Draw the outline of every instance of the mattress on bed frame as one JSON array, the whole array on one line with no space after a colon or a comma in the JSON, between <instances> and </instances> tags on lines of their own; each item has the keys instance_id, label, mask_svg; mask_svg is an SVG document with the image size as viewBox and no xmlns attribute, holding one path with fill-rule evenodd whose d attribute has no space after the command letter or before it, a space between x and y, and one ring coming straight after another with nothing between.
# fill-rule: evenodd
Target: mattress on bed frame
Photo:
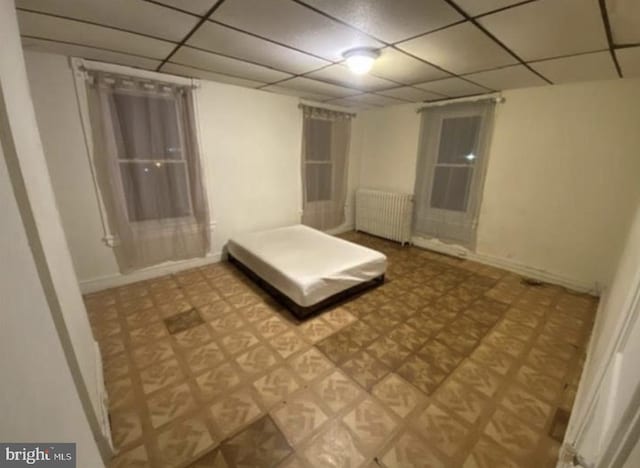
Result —
<instances>
[{"instance_id":1,"label":"mattress on bed frame","mask_svg":"<svg viewBox=\"0 0 640 468\"><path fill-rule=\"evenodd\" d=\"M385 255L374 250L337 238L303 225L292 226L234 236L227 244L228 253L259 277L299 306L304 308L310 307L351 288L383 276L386 270L387 260Z\"/></svg>"}]
</instances>

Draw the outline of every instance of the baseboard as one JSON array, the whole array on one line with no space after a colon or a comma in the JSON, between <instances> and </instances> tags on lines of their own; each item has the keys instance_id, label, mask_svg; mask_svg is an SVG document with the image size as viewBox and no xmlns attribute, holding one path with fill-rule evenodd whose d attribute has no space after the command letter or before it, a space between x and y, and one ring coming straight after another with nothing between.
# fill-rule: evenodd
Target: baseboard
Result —
<instances>
[{"instance_id":1,"label":"baseboard","mask_svg":"<svg viewBox=\"0 0 640 468\"><path fill-rule=\"evenodd\" d=\"M513 272L522 276L565 287L572 290L598 296L601 292L598 287L597 283L591 283L580 280L526 265L520 263L510 259L502 258L480 253L473 252L461 246L448 244L435 240L418 237L413 237L412 242L415 246L457 257L467 259L498 268Z\"/></svg>"},{"instance_id":2,"label":"baseboard","mask_svg":"<svg viewBox=\"0 0 640 468\"><path fill-rule=\"evenodd\" d=\"M168 262L164 263L126 274L115 274L79 281L81 293L86 294L141 281L169 274L183 270L203 266L207 264L220 262L223 253L219 252L214 254L210 254L204 257L182 261Z\"/></svg>"},{"instance_id":3,"label":"baseboard","mask_svg":"<svg viewBox=\"0 0 640 468\"><path fill-rule=\"evenodd\" d=\"M349 224L347 225L343 225L333 229L325 231L326 234L333 235L337 235L348 232L354 230L354 226L353 224Z\"/></svg>"}]
</instances>

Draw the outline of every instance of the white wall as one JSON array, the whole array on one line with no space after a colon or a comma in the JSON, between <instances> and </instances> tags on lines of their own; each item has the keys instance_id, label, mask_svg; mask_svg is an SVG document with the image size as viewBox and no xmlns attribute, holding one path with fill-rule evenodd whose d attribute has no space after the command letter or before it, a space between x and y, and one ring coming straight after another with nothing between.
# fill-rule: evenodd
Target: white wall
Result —
<instances>
[{"instance_id":1,"label":"white wall","mask_svg":"<svg viewBox=\"0 0 640 468\"><path fill-rule=\"evenodd\" d=\"M7 441L76 442L78 446L79 466L103 466L89 423L94 411L98 409L95 358L93 342L53 196L28 86L13 0L0 0L0 84L6 104L0 111L8 119L8 128L0 133L0 211L3 217L0 241L0 296L2 300L2 325L0 329L0 366L2 377L0 440ZM61 309L62 317L56 328L50 307L54 303ZM42 276L49 271L56 273L45 293ZM11 181L25 184L18 203ZM66 360L59 332L63 328L68 335ZM32 221L28 240L24 224L27 211ZM38 271L31 249L39 249ZM80 375L72 375L72 370L77 362ZM11 159L12 176L10 180L7 163Z\"/></svg>"},{"instance_id":2,"label":"white wall","mask_svg":"<svg viewBox=\"0 0 640 468\"><path fill-rule=\"evenodd\" d=\"M297 98L202 80L198 91L198 119L201 135L201 147L212 220L215 224L212 236L211 262L217 258L230 236L238 232L294 224L300 221L302 198L300 153L301 149L302 117ZM156 268L130 275L120 275L112 250L102 242L103 232L77 105L72 74L67 57L28 51L26 55L29 80L33 95L36 112L58 205L76 269L83 289L90 291L162 273L168 269ZM350 159L348 200L352 200L354 190L359 178L358 151L351 151L355 155ZM352 204L348 201L346 229L353 225ZM353 145L358 146L357 118L354 122ZM168 268L184 268L194 262L174 264Z\"/></svg>"},{"instance_id":3,"label":"white wall","mask_svg":"<svg viewBox=\"0 0 640 468\"><path fill-rule=\"evenodd\" d=\"M635 216L626 237L625 245L617 265L615 276L611 286L601 300L585 366L567 434L567 441L575 442L579 453L589 461L594 463L599 460L611 435L622 421L633 394L640 384L640 373L637 365L640 330L640 320L627 322L629 311L634 309L633 300L637 292L637 285L640 280L640 204L638 204ZM610 358L620 350L616 348L616 342L620 333L628 333L627 344L616 361ZM589 403L595 395L597 400L592 413L589 412ZM636 317L639 312L636 303Z\"/></svg>"},{"instance_id":4,"label":"white wall","mask_svg":"<svg viewBox=\"0 0 640 468\"><path fill-rule=\"evenodd\" d=\"M637 124L640 119L640 80L615 80L504 91L506 103L498 105L478 229L476 250L480 258L504 265L524 266L533 271L539 271L561 282L586 288L609 283L636 203L640 197L640 186L637 182L640 166L638 151L640 140ZM413 104L369 111L360 115L365 125L361 159L360 186L413 192L420 120Z\"/></svg>"}]
</instances>

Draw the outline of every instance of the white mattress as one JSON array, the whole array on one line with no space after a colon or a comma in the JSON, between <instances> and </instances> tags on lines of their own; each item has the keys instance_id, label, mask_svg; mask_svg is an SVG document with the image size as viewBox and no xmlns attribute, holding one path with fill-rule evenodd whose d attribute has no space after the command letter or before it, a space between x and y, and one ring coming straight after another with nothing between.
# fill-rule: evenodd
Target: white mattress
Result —
<instances>
[{"instance_id":1,"label":"white mattress","mask_svg":"<svg viewBox=\"0 0 640 468\"><path fill-rule=\"evenodd\" d=\"M260 277L300 306L307 307L358 284L368 281L385 273L387 262L386 256L379 252L326 234L303 225L296 225L287 227L239 235L230 239L227 245L229 253Z\"/></svg>"}]
</instances>

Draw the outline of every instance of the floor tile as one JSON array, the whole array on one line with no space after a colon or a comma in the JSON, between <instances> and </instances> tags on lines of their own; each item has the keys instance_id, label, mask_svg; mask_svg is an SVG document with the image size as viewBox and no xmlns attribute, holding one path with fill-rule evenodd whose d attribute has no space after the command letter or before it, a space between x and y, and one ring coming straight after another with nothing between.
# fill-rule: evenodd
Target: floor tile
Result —
<instances>
[{"instance_id":1,"label":"floor tile","mask_svg":"<svg viewBox=\"0 0 640 468\"><path fill-rule=\"evenodd\" d=\"M262 411L249 391L245 390L240 390L222 398L213 403L210 407L213 422L214 422L223 438L228 436L245 426L262 414Z\"/></svg>"},{"instance_id":2,"label":"floor tile","mask_svg":"<svg viewBox=\"0 0 640 468\"><path fill-rule=\"evenodd\" d=\"M448 413L431 403L423 412L420 416L414 423L414 427L421 437L427 441L432 446L437 447L442 451L449 456L455 456L464 444L469 433L469 429L459 422Z\"/></svg>"},{"instance_id":3,"label":"floor tile","mask_svg":"<svg viewBox=\"0 0 640 468\"><path fill-rule=\"evenodd\" d=\"M162 461L162 466L169 468L177 468L196 460L215 446L215 442L202 419L194 417L173 424L162 430L157 434L156 442L159 452L159 457Z\"/></svg>"},{"instance_id":4,"label":"floor tile","mask_svg":"<svg viewBox=\"0 0 640 468\"><path fill-rule=\"evenodd\" d=\"M260 345L253 347L252 349L236 358L236 361L242 370L249 375L254 375L266 371L278 362L277 356L275 354L270 348L265 345L260 344Z\"/></svg>"},{"instance_id":5,"label":"floor tile","mask_svg":"<svg viewBox=\"0 0 640 468\"><path fill-rule=\"evenodd\" d=\"M110 468L150 468L150 464L147 452L145 446L141 444L131 449L120 452L112 459L109 465Z\"/></svg>"},{"instance_id":6,"label":"floor tile","mask_svg":"<svg viewBox=\"0 0 640 468\"><path fill-rule=\"evenodd\" d=\"M336 468L359 467L366 459L354 443L353 437L342 423L334 421L327 425L326 429L315 436L303 449L303 454L306 460L305 464L300 466L309 466L321 468Z\"/></svg>"},{"instance_id":7,"label":"floor tile","mask_svg":"<svg viewBox=\"0 0 640 468\"><path fill-rule=\"evenodd\" d=\"M157 428L173 420L178 417L191 411L196 408L196 403L191 393L190 386L186 383L180 384L168 387L155 393L146 400L148 410L152 426Z\"/></svg>"},{"instance_id":8,"label":"floor tile","mask_svg":"<svg viewBox=\"0 0 640 468\"><path fill-rule=\"evenodd\" d=\"M171 358L175 355L169 337L143 346L138 347L132 350L132 357L136 367L140 369L148 366Z\"/></svg>"},{"instance_id":9,"label":"floor tile","mask_svg":"<svg viewBox=\"0 0 640 468\"><path fill-rule=\"evenodd\" d=\"M137 409L133 408L128 408L112 412L110 416L113 442L116 448L126 447L141 440L142 434L142 422L141 417Z\"/></svg>"},{"instance_id":10,"label":"floor tile","mask_svg":"<svg viewBox=\"0 0 640 468\"><path fill-rule=\"evenodd\" d=\"M179 381L184 380L184 376L176 359L171 359L154 364L146 368L140 372L140 377L144 393L147 394L156 391Z\"/></svg>"},{"instance_id":11,"label":"floor tile","mask_svg":"<svg viewBox=\"0 0 640 468\"><path fill-rule=\"evenodd\" d=\"M192 309L188 311L179 313L173 316L163 319L169 333L174 334L204 323L202 318L196 309Z\"/></svg>"},{"instance_id":12,"label":"floor tile","mask_svg":"<svg viewBox=\"0 0 640 468\"><path fill-rule=\"evenodd\" d=\"M385 336L378 339L366 348L369 354L370 354L391 369L397 368L411 354L410 350L399 344L395 341Z\"/></svg>"},{"instance_id":13,"label":"floor tile","mask_svg":"<svg viewBox=\"0 0 640 468\"><path fill-rule=\"evenodd\" d=\"M287 401L274 409L271 413L274 419L285 435L290 444L295 446L322 424L327 421L328 417L317 403L311 393L307 392L301 392L287 399Z\"/></svg>"},{"instance_id":14,"label":"floor tile","mask_svg":"<svg viewBox=\"0 0 640 468\"><path fill-rule=\"evenodd\" d=\"M265 407L270 408L277 403L284 401L289 394L299 388L299 384L295 379L292 372L286 367L282 366L275 369L266 375L254 381L253 386L260 396Z\"/></svg>"},{"instance_id":15,"label":"floor tile","mask_svg":"<svg viewBox=\"0 0 640 468\"><path fill-rule=\"evenodd\" d=\"M381 405L369 397L360 402L351 412L344 416L343 421L362 445L368 449L373 449L382 445L392 434L397 425L388 412Z\"/></svg>"},{"instance_id":16,"label":"floor tile","mask_svg":"<svg viewBox=\"0 0 640 468\"><path fill-rule=\"evenodd\" d=\"M520 385L516 384L508 388L500 402L500 405L527 422L530 425L543 432L552 413L552 406L537 398Z\"/></svg>"},{"instance_id":17,"label":"floor tile","mask_svg":"<svg viewBox=\"0 0 640 468\"><path fill-rule=\"evenodd\" d=\"M403 378L411 383L426 394L429 395L439 386L446 376L444 372L432 364L427 362L417 356L413 355L402 365L395 371Z\"/></svg>"},{"instance_id":18,"label":"floor tile","mask_svg":"<svg viewBox=\"0 0 640 468\"><path fill-rule=\"evenodd\" d=\"M357 384L340 371L336 370L317 382L313 388L320 399L334 412L339 411L357 399L363 393Z\"/></svg>"},{"instance_id":19,"label":"floor tile","mask_svg":"<svg viewBox=\"0 0 640 468\"><path fill-rule=\"evenodd\" d=\"M285 358L309 346L298 334L291 330L290 330L274 337L269 340L269 345L278 352L281 357Z\"/></svg>"},{"instance_id":20,"label":"floor tile","mask_svg":"<svg viewBox=\"0 0 640 468\"><path fill-rule=\"evenodd\" d=\"M536 455L536 448L541 436L522 422L515 416L499 408L495 412L485 428L484 433L499 445L514 456L525 460L530 459Z\"/></svg>"},{"instance_id":21,"label":"floor tile","mask_svg":"<svg viewBox=\"0 0 640 468\"><path fill-rule=\"evenodd\" d=\"M483 436L475 445L464 463L463 468L522 468L523 464L513 461L508 453L494 442Z\"/></svg>"},{"instance_id":22,"label":"floor tile","mask_svg":"<svg viewBox=\"0 0 640 468\"><path fill-rule=\"evenodd\" d=\"M445 468L445 464L424 441L409 431L403 433L400 437L384 455L382 461L386 467L419 468Z\"/></svg>"},{"instance_id":23,"label":"floor tile","mask_svg":"<svg viewBox=\"0 0 640 468\"><path fill-rule=\"evenodd\" d=\"M310 349L297 356L293 357L288 360L289 365L298 377L306 381L310 381L324 374L335 366L319 351L315 348L310 348Z\"/></svg>"},{"instance_id":24,"label":"floor tile","mask_svg":"<svg viewBox=\"0 0 640 468\"><path fill-rule=\"evenodd\" d=\"M186 350L184 353L184 358L190 370L193 374L197 374L203 371L217 366L224 362L226 358L220 346L216 343L212 341L200 346Z\"/></svg>"},{"instance_id":25,"label":"floor tile","mask_svg":"<svg viewBox=\"0 0 640 468\"><path fill-rule=\"evenodd\" d=\"M269 416L264 416L230 439L223 442L219 448L231 467L270 467L274 466L291 454L292 449L281 432Z\"/></svg>"},{"instance_id":26,"label":"floor tile","mask_svg":"<svg viewBox=\"0 0 640 468\"><path fill-rule=\"evenodd\" d=\"M248 330L242 330L233 332L221 338L220 341L223 348L231 355L235 355L246 350L259 343L259 339L255 335L255 334Z\"/></svg>"},{"instance_id":27,"label":"floor tile","mask_svg":"<svg viewBox=\"0 0 640 468\"><path fill-rule=\"evenodd\" d=\"M174 334L172 336L178 346L183 349L192 348L202 345L212 340L212 335L210 327L206 324L202 324Z\"/></svg>"},{"instance_id":28,"label":"floor tile","mask_svg":"<svg viewBox=\"0 0 640 468\"><path fill-rule=\"evenodd\" d=\"M196 381L203 398L208 399L224 394L238 385L241 381L240 376L233 366L227 362L217 367L209 370L196 377Z\"/></svg>"},{"instance_id":29,"label":"floor tile","mask_svg":"<svg viewBox=\"0 0 640 468\"><path fill-rule=\"evenodd\" d=\"M423 399L422 394L411 385L396 374L391 373L372 388L372 393L385 406L402 418L407 417Z\"/></svg>"},{"instance_id":30,"label":"floor tile","mask_svg":"<svg viewBox=\"0 0 640 468\"><path fill-rule=\"evenodd\" d=\"M325 321L321 318L316 318L306 322L299 327L300 333L307 341L311 343L315 343L325 338L334 333L334 329Z\"/></svg>"},{"instance_id":31,"label":"floor tile","mask_svg":"<svg viewBox=\"0 0 640 468\"><path fill-rule=\"evenodd\" d=\"M365 351L361 351L345 362L341 368L347 375L367 390L369 390L386 375L389 373L389 369L383 364Z\"/></svg>"},{"instance_id":32,"label":"floor tile","mask_svg":"<svg viewBox=\"0 0 640 468\"><path fill-rule=\"evenodd\" d=\"M456 379L449 379L434 393L434 397L440 404L445 409L465 420L471 424L475 423L481 415L490 405L488 398L473 388L467 386L462 384Z\"/></svg>"}]
</instances>

